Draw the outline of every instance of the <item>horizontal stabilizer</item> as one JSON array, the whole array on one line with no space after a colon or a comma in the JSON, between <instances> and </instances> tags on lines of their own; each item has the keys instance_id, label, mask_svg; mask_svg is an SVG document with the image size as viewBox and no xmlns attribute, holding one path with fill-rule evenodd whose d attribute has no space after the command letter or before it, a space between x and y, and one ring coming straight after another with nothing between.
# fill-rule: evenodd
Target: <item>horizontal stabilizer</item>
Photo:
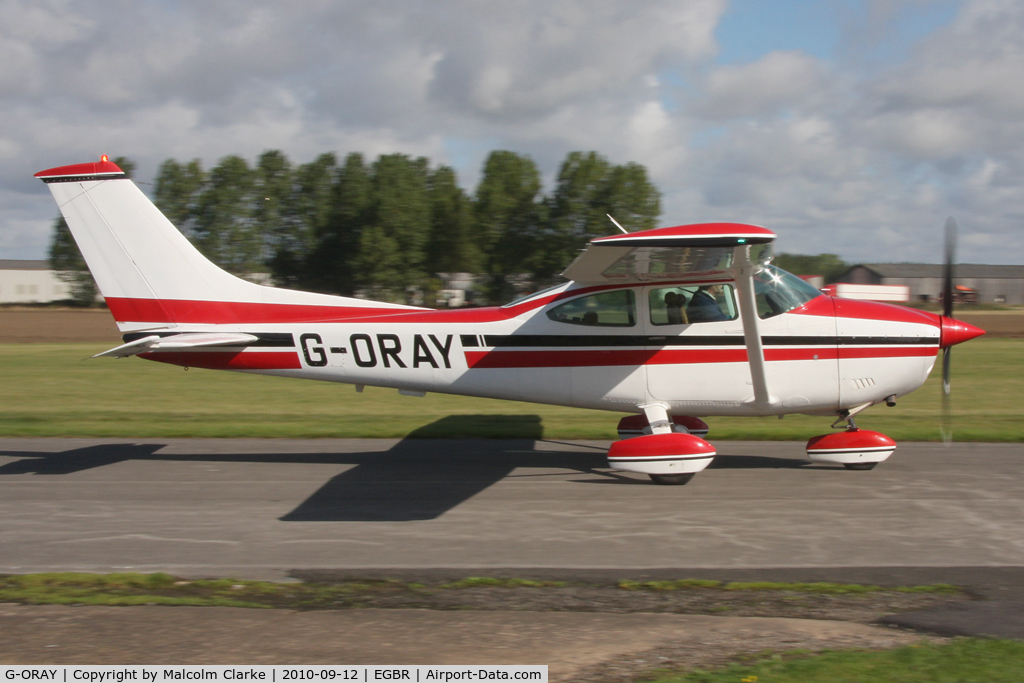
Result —
<instances>
[{"instance_id":1,"label":"horizontal stabilizer","mask_svg":"<svg viewBox=\"0 0 1024 683\"><path fill-rule=\"evenodd\" d=\"M104 357L122 358L144 353L163 350L200 349L206 347L235 346L244 346L258 341L258 337L250 334L240 333L185 333L167 337L162 337L158 335L152 335L130 342L93 356L93 358Z\"/></svg>"}]
</instances>

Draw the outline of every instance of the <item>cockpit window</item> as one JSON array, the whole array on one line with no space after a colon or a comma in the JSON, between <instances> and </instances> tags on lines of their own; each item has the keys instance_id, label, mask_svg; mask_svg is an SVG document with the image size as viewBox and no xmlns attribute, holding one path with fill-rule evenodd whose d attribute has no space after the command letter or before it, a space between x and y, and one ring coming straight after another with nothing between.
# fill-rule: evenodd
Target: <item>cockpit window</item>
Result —
<instances>
[{"instance_id":1,"label":"cockpit window","mask_svg":"<svg viewBox=\"0 0 1024 683\"><path fill-rule=\"evenodd\" d=\"M799 307L812 299L823 294L800 278L774 266L768 265L754 277L758 316L763 319L776 316Z\"/></svg>"},{"instance_id":2,"label":"cockpit window","mask_svg":"<svg viewBox=\"0 0 1024 683\"><path fill-rule=\"evenodd\" d=\"M650 290L649 297L650 318L653 325L668 325L735 320L738 314L733 293L733 286L729 284L713 284L711 285L693 285L659 288Z\"/></svg>"},{"instance_id":3,"label":"cockpit window","mask_svg":"<svg viewBox=\"0 0 1024 683\"><path fill-rule=\"evenodd\" d=\"M548 311L547 315L552 321L578 325L608 327L627 327L635 325L635 298L632 290L622 289L575 298Z\"/></svg>"}]
</instances>

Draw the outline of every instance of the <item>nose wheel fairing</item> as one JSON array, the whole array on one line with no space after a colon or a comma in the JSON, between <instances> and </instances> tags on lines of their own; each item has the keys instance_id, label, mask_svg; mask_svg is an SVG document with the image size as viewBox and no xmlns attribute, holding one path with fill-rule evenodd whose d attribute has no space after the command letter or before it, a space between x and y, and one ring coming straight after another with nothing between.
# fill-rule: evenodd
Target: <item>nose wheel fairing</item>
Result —
<instances>
[{"instance_id":1,"label":"nose wheel fairing","mask_svg":"<svg viewBox=\"0 0 1024 683\"><path fill-rule=\"evenodd\" d=\"M896 448L896 442L886 435L873 431L854 428L848 430L812 437L807 443L806 450L810 461L818 463L841 464L850 469L869 469L889 458Z\"/></svg>"}]
</instances>

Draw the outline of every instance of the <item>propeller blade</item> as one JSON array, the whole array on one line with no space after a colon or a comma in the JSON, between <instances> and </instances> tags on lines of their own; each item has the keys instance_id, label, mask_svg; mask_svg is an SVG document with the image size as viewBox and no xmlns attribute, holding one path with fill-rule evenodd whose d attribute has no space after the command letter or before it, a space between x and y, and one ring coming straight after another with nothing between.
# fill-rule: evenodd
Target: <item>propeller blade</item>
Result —
<instances>
[{"instance_id":1,"label":"propeller blade","mask_svg":"<svg viewBox=\"0 0 1024 683\"><path fill-rule=\"evenodd\" d=\"M955 252L958 227L954 217L948 217L945 226L945 246L943 295L943 315L948 318L952 317L953 309Z\"/></svg>"},{"instance_id":2,"label":"propeller blade","mask_svg":"<svg viewBox=\"0 0 1024 683\"><path fill-rule=\"evenodd\" d=\"M954 218L950 216L947 220L945 226L945 246L943 288L942 292L943 304L943 317L952 318L954 298L954 271L956 244L958 227ZM951 409L950 402L951 347L946 347L943 352L942 385L942 404L940 422L940 432L944 443L949 446L952 441Z\"/></svg>"},{"instance_id":3,"label":"propeller blade","mask_svg":"<svg viewBox=\"0 0 1024 683\"><path fill-rule=\"evenodd\" d=\"M946 446L950 445L952 441L952 425L950 399L950 379L951 347L948 347L943 350L942 389L942 401L940 421L940 431L943 441Z\"/></svg>"}]
</instances>

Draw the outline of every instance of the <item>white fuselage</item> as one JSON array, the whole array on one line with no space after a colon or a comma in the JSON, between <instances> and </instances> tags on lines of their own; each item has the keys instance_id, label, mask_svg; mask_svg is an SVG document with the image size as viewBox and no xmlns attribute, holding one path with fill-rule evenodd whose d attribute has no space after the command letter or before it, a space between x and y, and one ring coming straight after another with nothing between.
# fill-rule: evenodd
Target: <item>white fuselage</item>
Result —
<instances>
[{"instance_id":1,"label":"white fuselage","mask_svg":"<svg viewBox=\"0 0 1024 683\"><path fill-rule=\"evenodd\" d=\"M254 285L229 274L206 259L117 167L106 159L36 173L49 186L124 336L125 345L101 355L133 355L170 363L393 388L414 392L439 392L637 413L701 416L843 412L913 391L925 381L951 321L911 309L827 297L758 256L775 236L763 227L736 224L696 224L595 239L564 273L572 282L504 307L439 311Z\"/></svg>"},{"instance_id":2,"label":"white fuselage","mask_svg":"<svg viewBox=\"0 0 1024 683\"><path fill-rule=\"evenodd\" d=\"M666 403L670 413L703 416L801 413L828 414L911 392L923 383L934 365L939 345L939 329L929 314L859 301L854 311L835 313L835 300L823 295L798 309L761 320L768 388L775 401L770 405L753 403L750 373L740 320L655 326L648 305L647 287L633 287L637 318L631 326L593 327L556 321L545 315L549 310L595 288L569 286L559 293L503 308L403 312L336 322L179 325L176 331L227 331L261 336L259 345L198 351L144 353L145 358L178 364L392 388L414 392L437 392L626 412L653 401Z\"/></svg>"}]
</instances>

